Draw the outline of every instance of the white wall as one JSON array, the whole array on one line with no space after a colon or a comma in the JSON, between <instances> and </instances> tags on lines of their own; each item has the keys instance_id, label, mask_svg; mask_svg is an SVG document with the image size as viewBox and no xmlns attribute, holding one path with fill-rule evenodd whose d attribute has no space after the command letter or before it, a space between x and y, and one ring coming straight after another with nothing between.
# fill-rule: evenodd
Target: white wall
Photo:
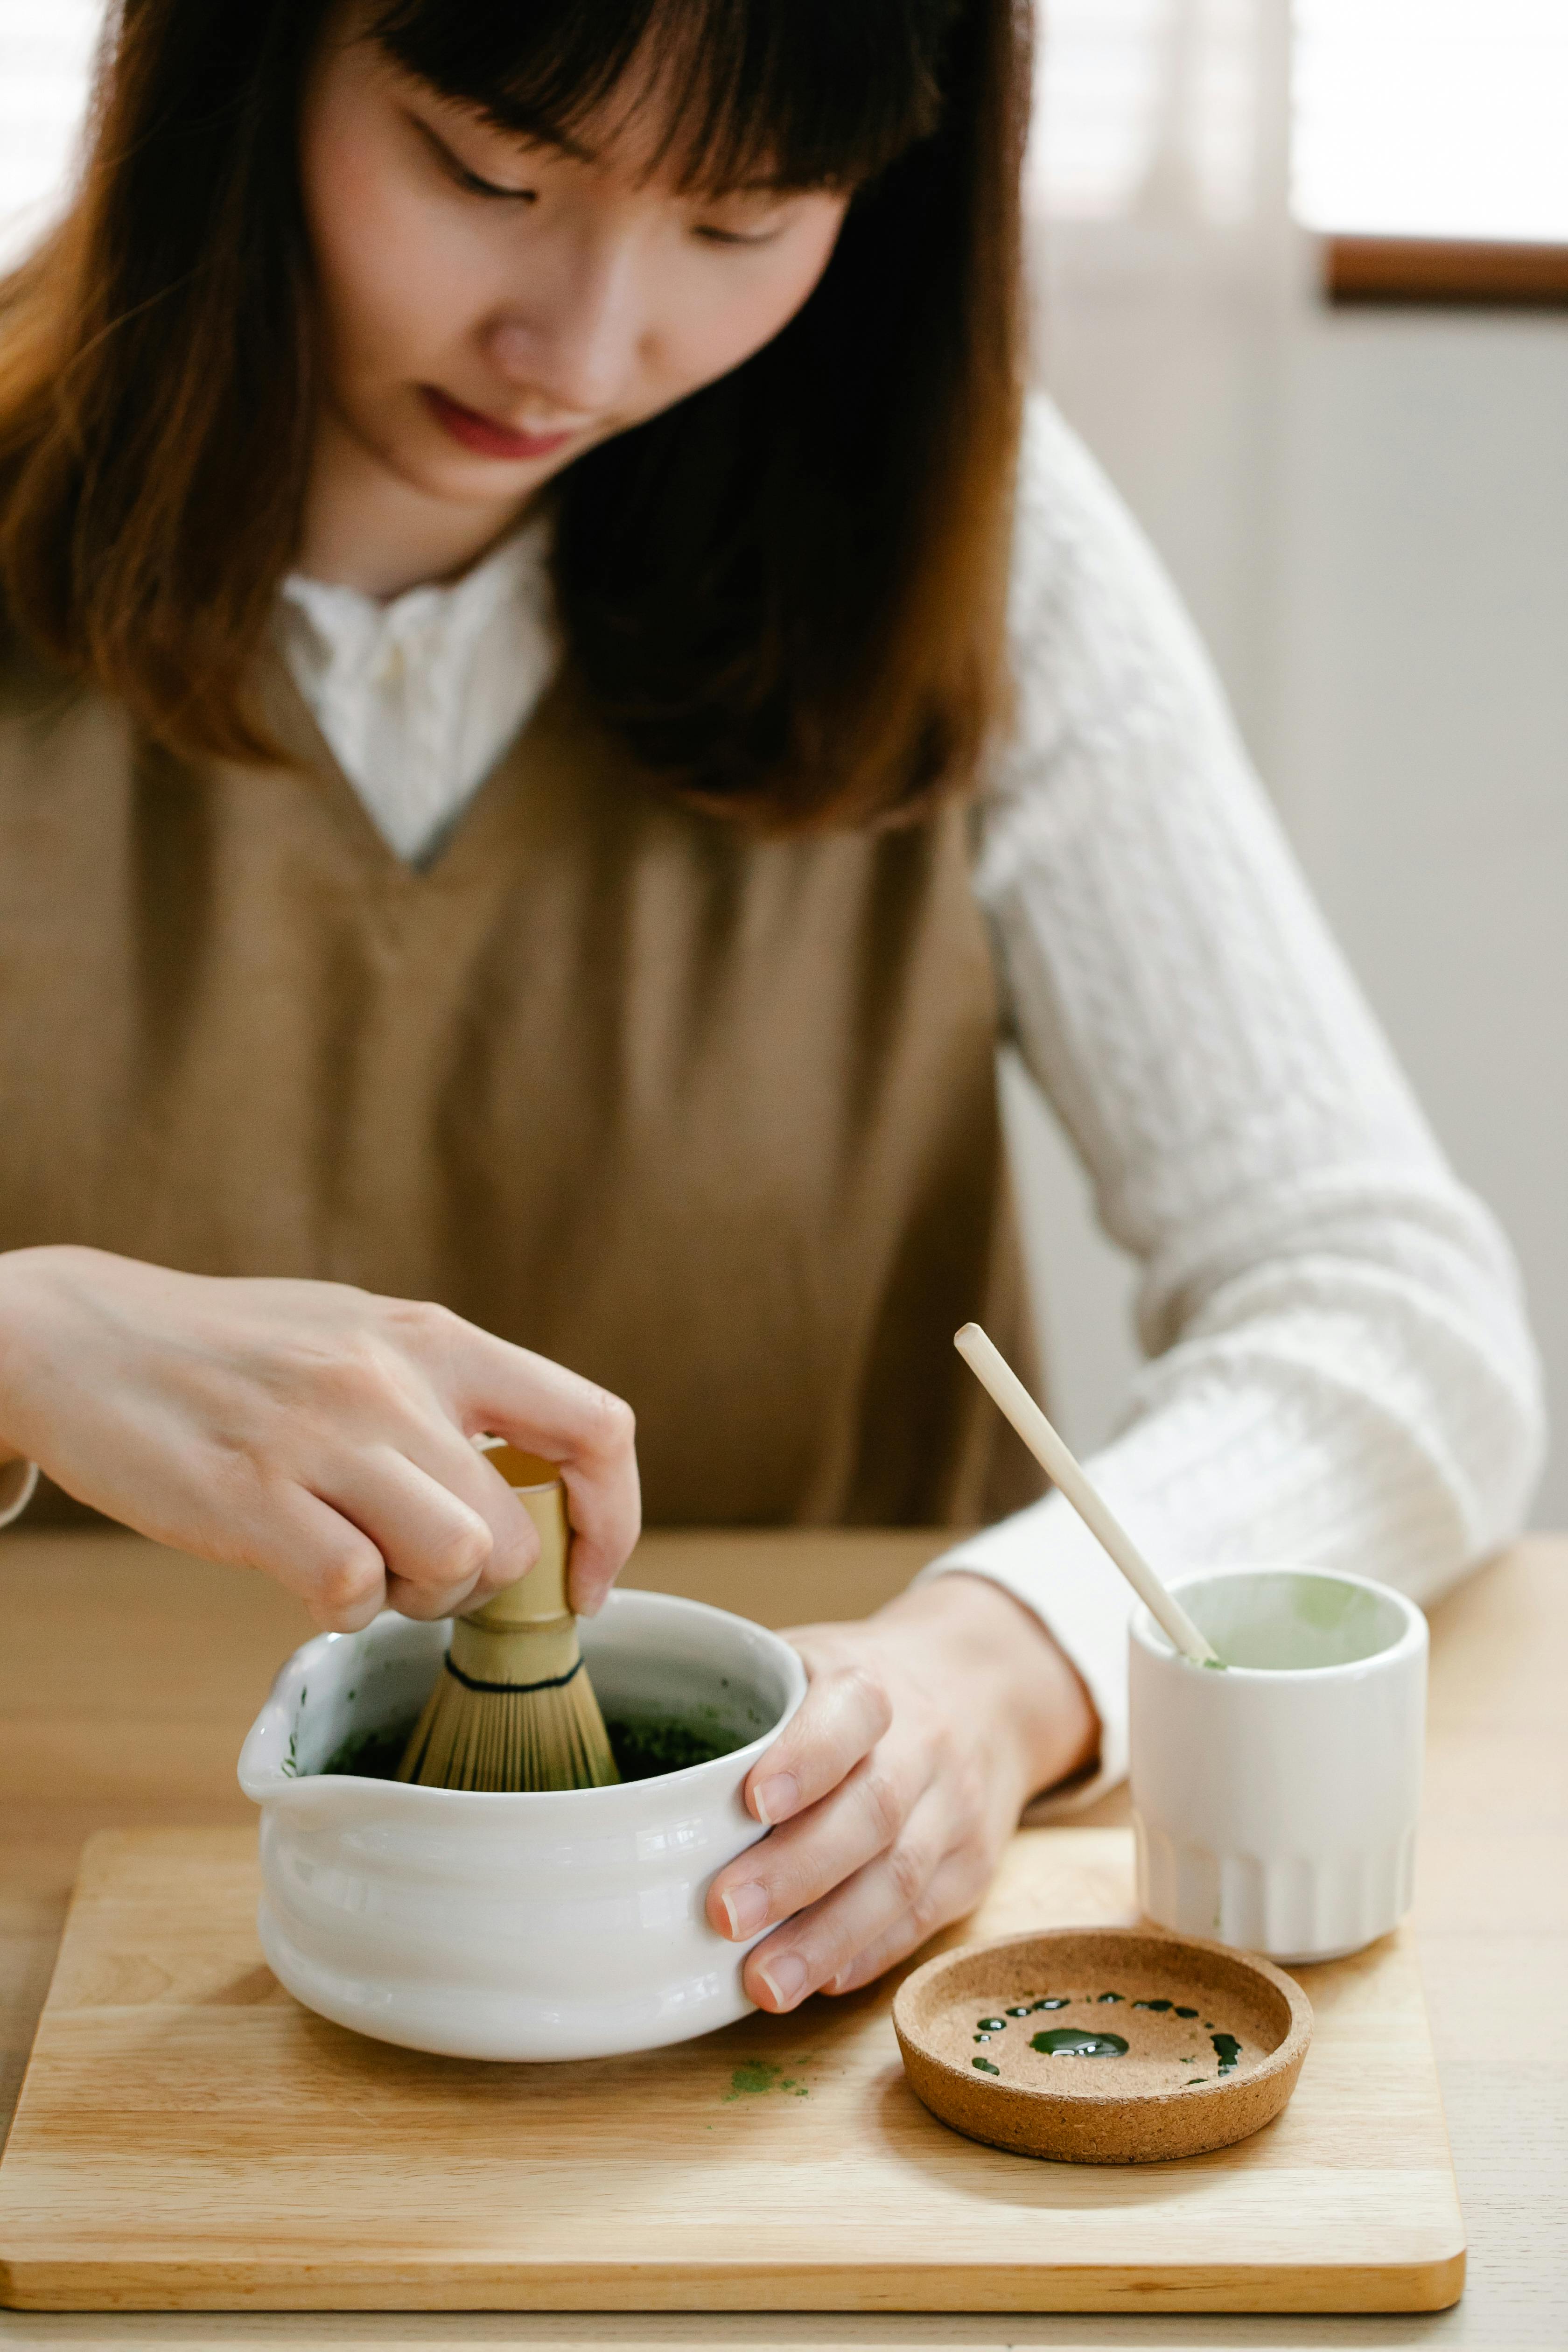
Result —
<instances>
[{"instance_id":1,"label":"white wall","mask_svg":"<svg viewBox=\"0 0 1568 2352\"><path fill-rule=\"evenodd\" d=\"M1037 226L1033 257L1037 373L1099 457L1170 566L1220 669L1249 743L1262 755L1271 727L1279 383L1284 296L1300 271L1292 240L1254 226L1220 233L1193 218L1148 207L1132 217ZM1098 1231L1080 1167L1019 1066L1004 1060L1003 1099L1015 1160L1026 1250L1035 1284L1052 1408L1071 1444L1090 1451L1115 1427L1138 1357L1131 1311L1136 1268Z\"/></svg>"},{"instance_id":2,"label":"white wall","mask_svg":"<svg viewBox=\"0 0 1568 2352\"><path fill-rule=\"evenodd\" d=\"M1521 1255L1558 1429L1568 1423L1568 319L1341 315L1316 320L1297 338L1289 376L1280 581L1277 782L1286 816L1315 883L1459 1171L1496 1208ZM1556 1448L1536 1523L1568 1526L1568 1449Z\"/></svg>"},{"instance_id":3,"label":"white wall","mask_svg":"<svg viewBox=\"0 0 1568 2352\"><path fill-rule=\"evenodd\" d=\"M1521 1254L1559 1420L1568 1413L1568 320L1325 312L1316 302L1301 244L1078 231L1054 231L1044 280L1043 374L1150 530L1196 614L1315 886L1460 1171L1497 1209ZM1040 1276L1053 1391L1072 1437L1090 1445L1110 1429L1131 1362L1127 1268L1091 1227L1076 1170L1015 1080L1008 1108L1026 1160L1031 1252ZM1568 1447L1549 1472L1537 1524L1568 1525Z\"/></svg>"}]
</instances>

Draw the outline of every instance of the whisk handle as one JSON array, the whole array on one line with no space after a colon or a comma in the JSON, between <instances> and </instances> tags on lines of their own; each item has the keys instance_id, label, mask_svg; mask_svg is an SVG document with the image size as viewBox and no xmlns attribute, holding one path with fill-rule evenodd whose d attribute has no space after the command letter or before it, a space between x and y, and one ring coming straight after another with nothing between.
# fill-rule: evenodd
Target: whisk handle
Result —
<instances>
[{"instance_id":1,"label":"whisk handle","mask_svg":"<svg viewBox=\"0 0 1568 2352\"><path fill-rule=\"evenodd\" d=\"M479 1609L467 1613L467 1621L492 1633L537 1629L547 1624L574 1622L566 1600L566 1578L570 1538L563 1485L552 1465L505 1446L489 1450L487 1456L514 1491L533 1522L542 1544L538 1561L523 1578L492 1596Z\"/></svg>"}]
</instances>

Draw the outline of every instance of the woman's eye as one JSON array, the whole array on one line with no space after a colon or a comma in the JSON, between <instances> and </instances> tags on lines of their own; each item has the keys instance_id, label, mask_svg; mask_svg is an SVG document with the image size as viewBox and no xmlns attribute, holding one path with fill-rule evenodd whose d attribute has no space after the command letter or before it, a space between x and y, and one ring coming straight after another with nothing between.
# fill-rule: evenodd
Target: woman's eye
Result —
<instances>
[{"instance_id":1,"label":"woman's eye","mask_svg":"<svg viewBox=\"0 0 1568 2352\"><path fill-rule=\"evenodd\" d=\"M415 128L421 133L438 165L454 184L467 193L490 200L502 200L517 203L533 203L536 199L536 191L531 187L515 187L490 182L467 167L450 146L423 120L414 116Z\"/></svg>"},{"instance_id":2,"label":"woman's eye","mask_svg":"<svg viewBox=\"0 0 1568 2352\"><path fill-rule=\"evenodd\" d=\"M714 225L700 224L695 228L694 234L704 241L723 246L744 247L758 247L772 243L779 235L782 229L777 226L760 230L743 231L722 228Z\"/></svg>"},{"instance_id":3,"label":"woman's eye","mask_svg":"<svg viewBox=\"0 0 1568 2352\"><path fill-rule=\"evenodd\" d=\"M536 192L530 188L515 188L491 183L471 172L453 159L452 173L458 184L467 192L489 199L525 203L535 202Z\"/></svg>"}]
</instances>

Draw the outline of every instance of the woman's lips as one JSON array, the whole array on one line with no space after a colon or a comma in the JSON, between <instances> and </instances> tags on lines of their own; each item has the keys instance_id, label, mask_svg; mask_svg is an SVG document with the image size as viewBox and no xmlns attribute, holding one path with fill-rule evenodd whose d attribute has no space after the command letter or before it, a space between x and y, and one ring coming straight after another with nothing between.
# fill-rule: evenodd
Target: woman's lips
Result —
<instances>
[{"instance_id":1,"label":"woman's lips","mask_svg":"<svg viewBox=\"0 0 1568 2352\"><path fill-rule=\"evenodd\" d=\"M422 387L426 402L434 417L457 442L476 454L511 462L534 461L549 457L566 446L583 429L575 426L546 433L515 431L455 401L432 385Z\"/></svg>"}]
</instances>

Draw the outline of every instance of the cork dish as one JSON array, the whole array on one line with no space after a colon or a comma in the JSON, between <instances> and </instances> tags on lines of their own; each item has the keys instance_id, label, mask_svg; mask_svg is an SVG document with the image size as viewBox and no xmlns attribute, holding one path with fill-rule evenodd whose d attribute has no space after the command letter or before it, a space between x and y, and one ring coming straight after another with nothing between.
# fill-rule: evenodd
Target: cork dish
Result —
<instances>
[{"instance_id":1,"label":"cork dish","mask_svg":"<svg viewBox=\"0 0 1568 2352\"><path fill-rule=\"evenodd\" d=\"M1060 1929L963 1948L929 1961L905 1979L894 2000L893 2020L910 2086L933 2115L966 2137L1018 2153L1078 2163L1135 2163L1191 2157L1238 2142L1275 2117L1289 2101L1311 2036L1311 2008L1298 1985L1273 1965L1209 1942L1173 1937L1150 1927Z\"/></svg>"}]
</instances>

